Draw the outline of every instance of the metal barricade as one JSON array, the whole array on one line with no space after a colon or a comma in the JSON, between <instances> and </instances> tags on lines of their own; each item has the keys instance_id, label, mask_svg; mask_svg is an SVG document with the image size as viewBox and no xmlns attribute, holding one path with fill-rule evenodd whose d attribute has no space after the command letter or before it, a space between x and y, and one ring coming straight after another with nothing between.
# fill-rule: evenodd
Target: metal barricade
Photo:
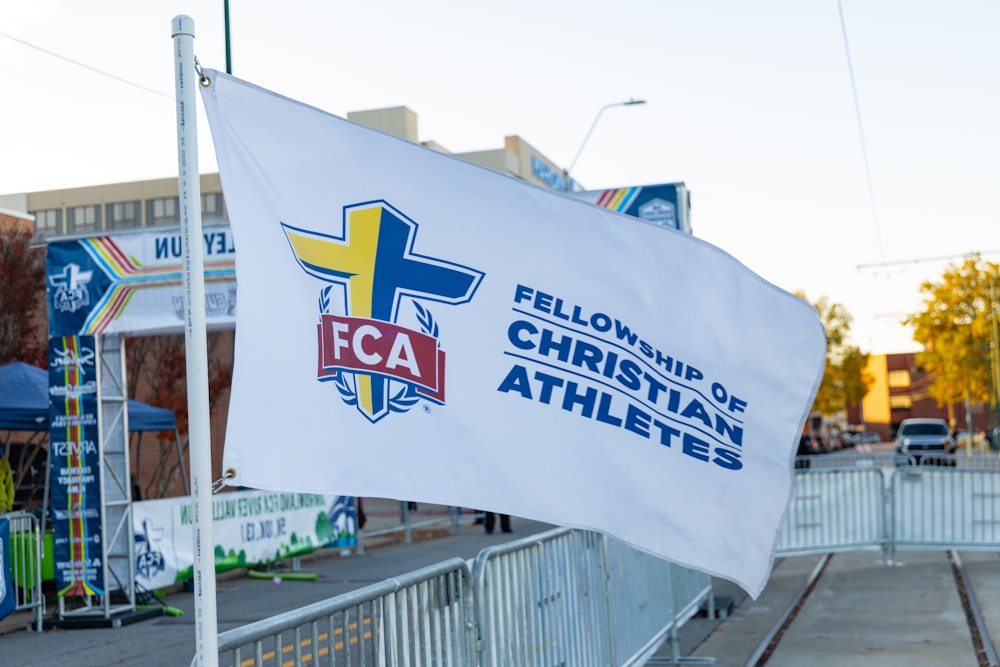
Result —
<instances>
[{"instance_id":1,"label":"metal barricade","mask_svg":"<svg viewBox=\"0 0 1000 667\"><path fill-rule=\"evenodd\" d=\"M35 515L29 512L18 511L2 515L9 521L10 531L10 550L12 578L14 582L15 612L31 610L33 622L39 632L43 630L43 619L45 611L45 600L42 590L42 562L43 546L40 521Z\"/></svg>"},{"instance_id":2,"label":"metal barricade","mask_svg":"<svg viewBox=\"0 0 1000 667\"><path fill-rule=\"evenodd\" d=\"M925 461L919 466L898 469L893 481L892 496L892 540L895 547L928 549L933 548L973 550L1000 550L1000 467L989 468L933 465L932 461Z\"/></svg>"},{"instance_id":3,"label":"metal barricade","mask_svg":"<svg viewBox=\"0 0 1000 667\"><path fill-rule=\"evenodd\" d=\"M474 563L473 576L480 665L487 667L514 665L630 665L651 654L670 632L696 612L701 602L711 596L710 578L699 574L674 574L685 570L632 548L616 540L588 531L557 529L482 551Z\"/></svg>"},{"instance_id":4,"label":"metal barricade","mask_svg":"<svg viewBox=\"0 0 1000 667\"><path fill-rule=\"evenodd\" d=\"M778 555L795 555L866 548L881 548L886 555L888 549L885 511L886 499L885 474L881 466L873 463L869 466L797 470L794 479L794 495L785 524L779 537L777 551Z\"/></svg>"},{"instance_id":5,"label":"metal barricade","mask_svg":"<svg viewBox=\"0 0 1000 667\"><path fill-rule=\"evenodd\" d=\"M794 465L796 472L807 470L853 468L879 468L894 467L900 465L915 464L915 459L905 454L895 453L873 454L849 450L829 454L796 456Z\"/></svg>"},{"instance_id":6,"label":"metal barricade","mask_svg":"<svg viewBox=\"0 0 1000 667\"><path fill-rule=\"evenodd\" d=\"M1000 457L993 455L969 455L961 451L953 454L929 454L921 456L918 463L922 466L935 467L956 467L966 469L1000 469Z\"/></svg>"},{"instance_id":7,"label":"metal barricade","mask_svg":"<svg viewBox=\"0 0 1000 667\"><path fill-rule=\"evenodd\" d=\"M469 597L471 572L465 560L455 558L324 601L219 634L219 664L229 667L262 667L266 665L322 666L345 665L439 665L443 667L467 667L476 663L472 627L472 602Z\"/></svg>"},{"instance_id":8,"label":"metal barricade","mask_svg":"<svg viewBox=\"0 0 1000 667\"><path fill-rule=\"evenodd\" d=\"M343 664L476 666L640 665L665 641L672 643L671 665L712 659L680 658L676 630L713 599L709 575L673 565L598 533L562 528L482 550L471 567L459 558L219 635L221 665L280 664L302 666ZM780 556L871 548L882 549L885 561L894 560L896 548L1000 550L1000 466L992 458L960 455L920 458L897 455L823 458L824 463L796 470L793 501L776 550ZM388 500L401 515L400 526L408 525L408 509ZM834 458L846 465L828 466Z\"/></svg>"},{"instance_id":9,"label":"metal barricade","mask_svg":"<svg viewBox=\"0 0 1000 667\"><path fill-rule=\"evenodd\" d=\"M401 533L406 544L412 543L412 530L443 527L454 530L463 518L470 518L476 515L474 510L435 504L411 502L372 497L358 498L358 513L359 519L363 508L365 519L364 529L358 529L359 545L363 552L363 539Z\"/></svg>"}]
</instances>

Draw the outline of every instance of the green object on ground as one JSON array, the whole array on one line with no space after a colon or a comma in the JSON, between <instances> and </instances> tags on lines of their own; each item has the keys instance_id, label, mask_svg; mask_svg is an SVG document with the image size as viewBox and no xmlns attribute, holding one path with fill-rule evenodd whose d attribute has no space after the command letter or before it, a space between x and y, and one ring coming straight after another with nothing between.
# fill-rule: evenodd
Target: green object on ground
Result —
<instances>
[{"instance_id":1,"label":"green object on ground","mask_svg":"<svg viewBox=\"0 0 1000 667\"><path fill-rule=\"evenodd\" d=\"M253 570L248 570L248 574L251 578L264 579L272 579L276 578L284 580L297 580L310 581L319 579L319 575L314 573L296 572L272 572Z\"/></svg>"}]
</instances>

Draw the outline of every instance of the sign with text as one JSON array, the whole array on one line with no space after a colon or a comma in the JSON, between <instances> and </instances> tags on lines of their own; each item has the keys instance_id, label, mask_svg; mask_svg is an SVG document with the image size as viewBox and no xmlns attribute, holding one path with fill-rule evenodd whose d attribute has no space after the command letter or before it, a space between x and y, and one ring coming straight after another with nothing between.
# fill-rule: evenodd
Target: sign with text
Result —
<instances>
[{"instance_id":1,"label":"sign with text","mask_svg":"<svg viewBox=\"0 0 1000 667\"><path fill-rule=\"evenodd\" d=\"M70 240L53 240L48 243L46 264L48 311L51 335L141 332L145 334L179 332L183 329L182 256L181 236L177 229L160 228ZM204 246L206 321L209 326L234 326L236 295L233 240L227 225L207 226L203 232Z\"/></svg>"},{"instance_id":2,"label":"sign with text","mask_svg":"<svg viewBox=\"0 0 1000 667\"><path fill-rule=\"evenodd\" d=\"M50 424L49 457L50 516L52 524L55 574L58 593L62 596L89 596L103 594L103 568L100 435L98 425L96 342L94 336L63 336L49 338L49 420Z\"/></svg>"},{"instance_id":3,"label":"sign with text","mask_svg":"<svg viewBox=\"0 0 1000 667\"><path fill-rule=\"evenodd\" d=\"M214 495L212 508L216 571L260 565L306 553L325 546L350 547L356 543L356 523L353 498L341 496L253 491L238 491ZM191 578L193 571L192 507L190 497L134 502L132 511L135 542L136 581L146 589L158 588Z\"/></svg>"}]
</instances>

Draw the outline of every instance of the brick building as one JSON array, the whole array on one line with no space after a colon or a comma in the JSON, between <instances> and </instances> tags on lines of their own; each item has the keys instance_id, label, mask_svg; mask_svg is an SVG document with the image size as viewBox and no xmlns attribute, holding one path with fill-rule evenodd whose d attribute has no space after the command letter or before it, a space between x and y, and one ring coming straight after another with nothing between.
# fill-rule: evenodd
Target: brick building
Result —
<instances>
[{"instance_id":1,"label":"brick building","mask_svg":"<svg viewBox=\"0 0 1000 667\"><path fill-rule=\"evenodd\" d=\"M868 369L875 381L860 406L855 406L848 410L848 421L852 424L861 424L867 430L879 433L884 441L891 440L902 419L914 417L942 418L949 421L954 430L968 429L968 417L971 415L972 433L987 432L995 425L989 403L973 402L969 407L962 403L953 404L949 415L949 405L940 406L927 392L934 378L918 364L915 352L883 355L870 355Z\"/></svg>"}]
</instances>

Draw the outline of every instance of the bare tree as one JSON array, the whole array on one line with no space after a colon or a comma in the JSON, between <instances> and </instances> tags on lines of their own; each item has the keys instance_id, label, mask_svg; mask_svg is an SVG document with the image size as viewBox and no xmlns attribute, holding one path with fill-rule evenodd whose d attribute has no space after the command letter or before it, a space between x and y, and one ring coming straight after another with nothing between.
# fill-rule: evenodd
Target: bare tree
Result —
<instances>
[{"instance_id":1,"label":"bare tree","mask_svg":"<svg viewBox=\"0 0 1000 667\"><path fill-rule=\"evenodd\" d=\"M188 450L188 434L186 362L184 337L180 334L129 338L126 345L131 393L138 400L174 411L181 440L181 456L186 458ZM178 494L183 486L181 478L181 459L178 458L174 432L160 432L153 435L156 444L151 465L143 441L150 439L137 434L132 438L137 463L140 459L145 462L136 472L139 491L143 498L160 498ZM214 410L222 398L226 396L231 382L232 364L231 351L232 331L216 331L208 333L209 377L209 409Z\"/></svg>"},{"instance_id":2,"label":"bare tree","mask_svg":"<svg viewBox=\"0 0 1000 667\"><path fill-rule=\"evenodd\" d=\"M6 364L15 361L22 361L38 366L45 366L47 351L45 292L45 251L43 247L30 247L31 229L18 225L0 226L0 363Z\"/></svg>"}]
</instances>

